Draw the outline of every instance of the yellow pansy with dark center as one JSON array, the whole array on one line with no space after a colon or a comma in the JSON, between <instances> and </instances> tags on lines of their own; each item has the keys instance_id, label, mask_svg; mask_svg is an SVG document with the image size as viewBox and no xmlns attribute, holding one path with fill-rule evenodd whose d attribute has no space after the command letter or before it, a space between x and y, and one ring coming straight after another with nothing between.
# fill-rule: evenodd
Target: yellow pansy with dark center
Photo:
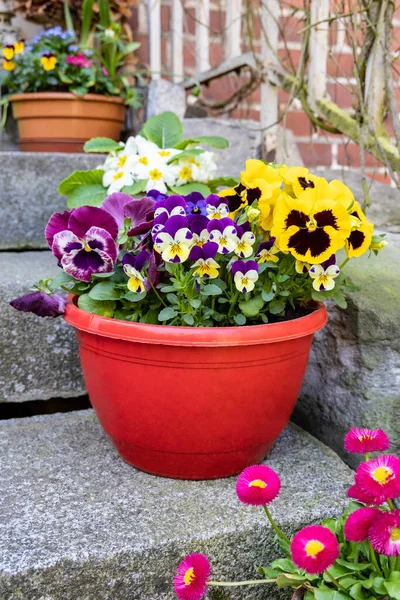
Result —
<instances>
[{"instance_id":1,"label":"yellow pansy with dark center","mask_svg":"<svg viewBox=\"0 0 400 600\"><path fill-rule=\"evenodd\" d=\"M16 64L14 61L10 60L4 60L2 64L4 70L8 71L12 71L15 70L16 66Z\"/></svg>"},{"instance_id":2,"label":"yellow pansy with dark center","mask_svg":"<svg viewBox=\"0 0 400 600\"><path fill-rule=\"evenodd\" d=\"M15 54L21 54L23 51L25 47L25 40L22 39L14 43L14 50Z\"/></svg>"},{"instance_id":3,"label":"yellow pansy with dark center","mask_svg":"<svg viewBox=\"0 0 400 600\"><path fill-rule=\"evenodd\" d=\"M278 170L284 181L284 189L286 193L295 197L299 197L301 193L308 189L314 189L317 183L321 178L309 173L308 169L304 167L292 167L290 168L284 165Z\"/></svg>"},{"instance_id":4,"label":"yellow pansy with dark center","mask_svg":"<svg viewBox=\"0 0 400 600\"><path fill-rule=\"evenodd\" d=\"M245 201L242 196L242 194L245 188L242 184L239 184L233 188L223 189L218 195L225 198L228 204L230 213L233 213L243 206L245 206Z\"/></svg>"},{"instance_id":5,"label":"yellow pansy with dark center","mask_svg":"<svg viewBox=\"0 0 400 600\"><path fill-rule=\"evenodd\" d=\"M3 46L3 55L6 60L10 61L14 56L15 52L14 45L7 45Z\"/></svg>"},{"instance_id":6,"label":"yellow pansy with dark center","mask_svg":"<svg viewBox=\"0 0 400 600\"><path fill-rule=\"evenodd\" d=\"M54 70L55 67L57 63L57 59L55 55L52 53L45 53L47 54L43 54L40 60L42 66L45 71L49 71Z\"/></svg>"},{"instance_id":7,"label":"yellow pansy with dark center","mask_svg":"<svg viewBox=\"0 0 400 600\"><path fill-rule=\"evenodd\" d=\"M308 556L314 558L322 551L323 551L325 547L323 543L321 541L317 540L310 540L305 546L305 551Z\"/></svg>"},{"instance_id":8,"label":"yellow pansy with dark center","mask_svg":"<svg viewBox=\"0 0 400 600\"><path fill-rule=\"evenodd\" d=\"M271 236L276 237L276 244L281 251L291 253L298 261L314 264L319 264L327 260L340 249L344 246L346 239L350 236L351 226L350 216L343 205L330 199L327 195L327 182L323 180L316 183L314 188L308 188L297 198L293 198L284 192L276 205L273 216L273 225L271 231Z\"/></svg>"},{"instance_id":9,"label":"yellow pansy with dark center","mask_svg":"<svg viewBox=\"0 0 400 600\"><path fill-rule=\"evenodd\" d=\"M380 484L385 485L392 479L394 475L393 471L389 467L381 466L373 470L371 474L372 478Z\"/></svg>"},{"instance_id":10,"label":"yellow pansy with dark center","mask_svg":"<svg viewBox=\"0 0 400 600\"><path fill-rule=\"evenodd\" d=\"M356 200L350 213L352 227L351 232L346 242L346 253L349 258L358 257L365 253L370 248L374 227L368 220L362 210L358 202Z\"/></svg>"},{"instance_id":11,"label":"yellow pansy with dark center","mask_svg":"<svg viewBox=\"0 0 400 600\"><path fill-rule=\"evenodd\" d=\"M190 585L195 579L194 568L192 567L186 571L183 578L185 585Z\"/></svg>"}]
</instances>

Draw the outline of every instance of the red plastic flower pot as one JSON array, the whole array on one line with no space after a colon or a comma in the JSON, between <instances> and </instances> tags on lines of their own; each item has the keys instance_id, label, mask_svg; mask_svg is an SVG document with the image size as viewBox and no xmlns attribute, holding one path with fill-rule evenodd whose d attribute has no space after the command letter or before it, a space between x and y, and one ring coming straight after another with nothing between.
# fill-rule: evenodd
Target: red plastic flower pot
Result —
<instances>
[{"instance_id":1,"label":"red plastic flower pot","mask_svg":"<svg viewBox=\"0 0 400 600\"><path fill-rule=\"evenodd\" d=\"M238 473L247 466L262 461L288 421L298 396L307 364L313 333L326 325L327 313L324 306L301 318L274 324L223 328L197 328L139 324L98 316L79 309L70 298L64 319L77 329L82 366L88 393L101 424L124 459L137 468L156 475L182 479L209 479L230 476Z\"/></svg>"}]
</instances>

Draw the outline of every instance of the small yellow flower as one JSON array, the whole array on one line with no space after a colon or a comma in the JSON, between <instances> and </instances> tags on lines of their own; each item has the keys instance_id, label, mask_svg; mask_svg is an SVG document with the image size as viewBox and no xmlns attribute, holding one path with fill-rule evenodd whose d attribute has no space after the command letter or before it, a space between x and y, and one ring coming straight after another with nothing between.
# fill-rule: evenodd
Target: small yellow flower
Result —
<instances>
[{"instance_id":1,"label":"small yellow flower","mask_svg":"<svg viewBox=\"0 0 400 600\"><path fill-rule=\"evenodd\" d=\"M386 246L389 245L387 241L383 239L382 235L380 236L373 236L372 239L370 246L370 250L374 252L376 254L380 251Z\"/></svg>"},{"instance_id":2,"label":"small yellow flower","mask_svg":"<svg viewBox=\"0 0 400 600\"><path fill-rule=\"evenodd\" d=\"M24 51L25 45L25 40L22 39L14 43L14 50L15 54L20 54Z\"/></svg>"},{"instance_id":3,"label":"small yellow flower","mask_svg":"<svg viewBox=\"0 0 400 600\"><path fill-rule=\"evenodd\" d=\"M296 258L295 265L295 269L297 273L302 274L308 272L311 266L310 263L303 262L297 259Z\"/></svg>"},{"instance_id":4,"label":"small yellow flower","mask_svg":"<svg viewBox=\"0 0 400 600\"><path fill-rule=\"evenodd\" d=\"M358 202L354 201L352 210L350 214L351 232L346 242L345 248L348 258L359 257L363 254L370 248L374 227L368 220L362 210Z\"/></svg>"},{"instance_id":5,"label":"small yellow flower","mask_svg":"<svg viewBox=\"0 0 400 600\"><path fill-rule=\"evenodd\" d=\"M9 71L11 71L15 70L16 66L16 63L11 60L4 60L2 64L4 70Z\"/></svg>"},{"instance_id":6,"label":"small yellow flower","mask_svg":"<svg viewBox=\"0 0 400 600\"><path fill-rule=\"evenodd\" d=\"M47 54L43 54L40 60L40 61L45 71L53 71L57 63L57 59L55 55L52 53L45 53Z\"/></svg>"},{"instance_id":7,"label":"small yellow flower","mask_svg":"<svg viewBox=\"0 0 400 600\"><path fill-rule=\"evenodd\" d=\"M14 57L15 52L14 45L7 45L3 46L3 55L6 60L9 61Z\"/></svg>"}]
</instances>

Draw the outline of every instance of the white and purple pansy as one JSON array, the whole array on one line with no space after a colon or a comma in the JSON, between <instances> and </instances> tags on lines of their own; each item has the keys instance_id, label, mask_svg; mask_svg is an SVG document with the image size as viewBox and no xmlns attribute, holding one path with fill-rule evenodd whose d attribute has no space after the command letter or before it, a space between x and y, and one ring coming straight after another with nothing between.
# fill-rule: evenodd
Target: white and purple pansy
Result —
<instances>
[{"instance_id":1,"label":"white and purple pansy","mask_svg":"<svg viewBox=\"0 0 400 600\"><path fill-rule=\"evenodd\" d=\"M315 265L311 265L308 272L310 276L313 280L313 288L317 291L330 291L335 287L335 283L334 279L340 274L340 269L336 262L335 254L330 259L320 264Z\"/></svg>"},{"instance_id":2,"label":"white and purple pansy","mask_svg":"<svg viewBox=\"0 0 400 600\"><path fill-rule=\"evenodd\" d=\"M193 275L201 278L202 277L213 279L217 278L219 275L218 268L219 270L219 265L214 259L218 250L218 244L213 242L206 242L202 247L198 246L193 247L190 254L190 259L196 261L193 265L194 270Z\"/></svg>"},{"instance_id":3,"label":"white and purple pansy","mask_svg":"<svg viewBox=\"0 0 400 600\"><path fill-rule=\"evenodd\" d=\"M182 216L186 217L186 203L184 198L180 196L174 195L164 199L156 201L154 208L154 224L165 224L168 219L173 216Z\"/></svg>"},{"instance_id":4,"label":"white and purple pansy","mask_svg":"<svg viewBox=\"0 0 400 600\"><path fill-rule=\"evenodd\" d=\"M143 250L135 256L133 254L127 253L123 256L122 262L125 274L129 277L127 284L129 291L136 293L141 293L146 291L146 279L142 272L146 264L149 260L151 256L149 252Z\"/></svg>"},{"instance_id":5,"label":"white and purple pansy","mask_svg":"<svg viewBox=\"0 0 400 600\"><path fill-rule=\"evenodd\" d=\"M275 255L279 252L279 249L274 245L276 237L273 237L268 240L261 243L256 251L255 256L258 260L259 263L269 262L273 262L275 263L279 261L279 257Z\"/></svg>"},{"instance_id":6,"label":"white and purple pansy","mask_svg":"<svg viewBox=\"0 0 400 600\"><path fill-rule=\"evenodd\" d=\"M225 218L229 216L229 207L225 199L215 194L210 194L205 200L207 217L211 220L215 220Z\"/></svg>"},{"instance_id":7,"label":"white and purple pansy","mask_svg":"<svg viewBox=\"0 0 400 600\"><path fill-rule=\"evenodd\" d=\"M234 251L238 242L237 227L231 218L225 217L225 218L209 221L208 225L208 229L210 236L210 241L216 242L218 245L218 252L225 255Z\"/></svg>"},{"instance_id":8,"label":"white and purple pansy","mask_svg":"<svg viewBox=\"0 0 400 600\"><path fill-rule=\"evenodd\" d=\"M115 241L118 235L118 226L113 216L105 210L97 207L84 206L74 210L61 213L55 213L50 219L45 230L46 239L48 244L64 271L76 279L87 282L91 281L92 274L112 272L118 253L118 248Z\"/></svg>"},{"instance_id":9,"label":"white and purple pansy","mask_svg":"<svg viewBox=\"0 0 400 600\"><path fill-rule=\"evenodd\" d=\"M188 218L190 230L192 231L193 237L193 242L194 246L198 246L202 247L205 243L209 241L210 235L208 229L209 220L205 216L201 215L193 216L195 215L190 215Z\"/></svg>"},{"instance_id":10,"label":"white and purple pansy","mask_svg":"<svg viewBox=\"0 0 400 600\"><path fill-rule=\"evenodd\" d=\"M234 277L235 286L240 292L245 293L252 291L255 287L255 283L258 279L258 265L256 261L252 260L246 262L241 260L236 260L232 265L232 273Z\"/></svg>"},{"instance_id":11,"label":"white and purple pansy","mask_svg":"<svg viewBox=\"0 0 400 600\"><path fill-rule=\"evenodd\" d=\"M198 192L193 192L185 197L186 203L186 210L188 215L201 215L206 216L207 214L206 206L206 202L202 194Z\"/></svg>"},{"instance_id":12,"label":"white and purple pansy","mask_svg":"<svg viewBox=\"0 0 400 600\"><path fill-rule=\"evenodd\" d=\"M157 233L154 237L154 247L156 251L160 253L164 261L175 263L182 263L188 259L193 242L193 235L188 226L188 218L177 215L169 218L165 224L162 230Z\"/></svg>"},{"instance_id":13,"label":"white and purple pansy","mask_svg":"<svg viewBox=\"0 0 400 600\"><path fill-rule=\"evenodd\" d=\"M237 226L237 241L236 245L234 249L235 254L240 258L247 258L251 256L253 252L253 245L256 239L254 233L250 229L249 223L247 223L242 226Z\"/></svg>"}]
</instances>

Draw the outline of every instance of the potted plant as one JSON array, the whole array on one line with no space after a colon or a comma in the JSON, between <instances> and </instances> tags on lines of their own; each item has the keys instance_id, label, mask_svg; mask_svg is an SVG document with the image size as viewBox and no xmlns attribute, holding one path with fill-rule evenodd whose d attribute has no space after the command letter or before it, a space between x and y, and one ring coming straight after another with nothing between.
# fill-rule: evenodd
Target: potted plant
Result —
<instances>
[{"instance_id":1,"label":"potted plant","mask_svg":"<svg viewBox=\"0 0 400 600\"><path fill-rule=\"evenodd\" d=\"M27 151L42 151L81 152L84 142L95 136L104 136L118 140L125 115L125 105L135 105L137 97L126 75L121 75L119 70L125 57L136 49L140 44L127 42L120 25L112 22L107 0L99 0L100 22L93 35L91 31L93 0L85 0L83 4L81 33L78 41L73 29L72 21L66 12L69 29L64 30L59 26L46 30L33 38L30 45L26 46L22 40L13 45L3 46L3 60L0 75L0 85L8 90L1 102L4 108L3 125L7 114L7 106L11 104L14 117L17 121L21 149Z\"/></svg>"},{"instance_id":2,"label":"potted plant","mask_svg":"<svg viewBox=\"0 0 400 600\"><path fill-rule=\"evenodd\" d=\"M342 269L348 261L372 249L377 252L385 243L381 236L373 237L373 229L347 185L312 175L306 168L290 168L249 159L237 185L205 197L197 191L184 196L151 190L139 200L123 192L113 192L98 206L80 206L52 216L45 230L46 240L62 270L57 277L39 282L32 293L11 302L16 309L52 316L62 315L77 330L83 371L90 399L106 432L127 462L141 469L158 475L188 479L205 479L232 475L263 458L287 423L299 393L314 332L326 325L327 315L323 302L329 299L345 307L345 292L353 288ZM154 152L150 159L162 167L169 158ZM70 293L68 301L55 293L59 288ZM134 160L140 163L141 150Z\"/></svg>"},{"instance_id":3,"label":"potted plant","mask_svg":"<svg viewBox=\"0 0 400 600\"><path fill-rule=\"evenodd\" d=\"M266 465L254 465L245 469L237 479L236 490L239 501L247 505L262 507L276 534L275 539L285 557L273 561L270 566L256 568L261 579L234 582L210 580L211 568L207 555L195 553L188 556L179 564L174 580L174 589L179 600L202 600L209 589L275 584L279 590L288 588L293 590L292 600L398 600L400 596L400 511L397 507L400 497L400 459L393 455L379 455L375 458L370 458L370 453L384 451L389 448L389 439L381 429L373 430L353 428L345 437L345 447L347 451L366 455L366 461L360 464L355 474L354 483L347 492L352 500L344 514L338 518L329 517L320 525L311 524L298 531L290 540L272 518L269 506L279 495L281 484L278 474Z\"/></svg>"}]
</instances>

